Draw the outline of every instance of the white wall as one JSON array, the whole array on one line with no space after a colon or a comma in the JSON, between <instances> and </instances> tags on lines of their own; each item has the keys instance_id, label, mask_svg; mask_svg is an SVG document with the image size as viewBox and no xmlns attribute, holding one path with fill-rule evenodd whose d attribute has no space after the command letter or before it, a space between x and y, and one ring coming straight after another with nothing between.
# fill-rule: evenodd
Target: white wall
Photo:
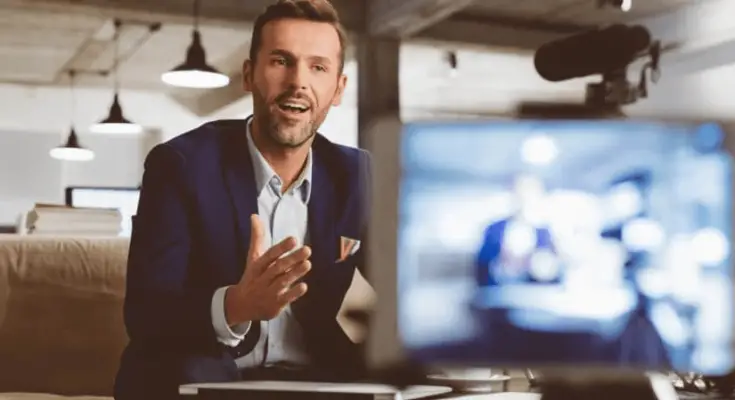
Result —
<instances>
[{"instance_id":1,"label":"white wall","mask_svg":"<svg viewBox=\"0 0 735 400\"><path fill-rule=\"evenodd\" d=\"M649 86L650 97L629 108L630 115L652 115L664 117L695 118L709 118L717 120L735 120L735 65L725 66L702 73L689 75L682 77L667 75L665 69L659 84Z\"/></svg>"},{"instance_id":2,"label":"white wall","mask_svg":"<svg viewBox=\"0 0 735 400\"><path fill-rule=\"evenodd\" d=\"M143 163L146 155L154 145L161 142L161 137L155 132L147 132L143 136L95 135L88 135L85 139L85 145L95 152L95 159L89 162L82 163L68 162L56 162L64 165L63 182L65 186L121 186L132 187L140 185L143 171Z\"/></svg>"},{"instance_id":3,"label":"white wall","mask_svg":"<svg viewBox=\"0 0 735 400\"><path fill-rule=\"evenodd\" d=\"M14 223L21 209L26 209L35 202L56 202L60 200L63 189L62 183L64 172L57 162L49 157L39 157L34 154L35 149L43 149L56 145L57 139L53 135L43 134L29 134L10 131L0 130L0 225Z\"/></svg>"}]
</instances>

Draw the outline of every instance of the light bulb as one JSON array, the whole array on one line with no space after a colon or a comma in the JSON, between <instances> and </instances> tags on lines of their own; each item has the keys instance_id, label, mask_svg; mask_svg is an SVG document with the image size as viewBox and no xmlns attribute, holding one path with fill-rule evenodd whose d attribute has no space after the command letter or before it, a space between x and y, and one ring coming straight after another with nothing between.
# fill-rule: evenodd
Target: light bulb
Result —
<instances>
[{"instance_id":1,"label":"light bulb","mask_svg":"<svg viewBox=\"0 0 735 400\"><path fill-rule=\"evenodd\" d=\"M58 147L50 150L49 153L51 157L59 160L68 161L90 161L94 159L94 154L91 150L83 148Z\"/></svg>"},{"instance_id":2,"label":"light bulb","mask_svg":"<svg viewBox=\"0 0 735 400\"><path fill-rule=\"evenodd\" d=\"M230 81L229 77L223 74L213 72L197 70L176 70L163 73L161 76L161 80L168 85L187 88L198 88L202 89L211 88L220 88L228 85Z\"/></svg>"}]
</instances>

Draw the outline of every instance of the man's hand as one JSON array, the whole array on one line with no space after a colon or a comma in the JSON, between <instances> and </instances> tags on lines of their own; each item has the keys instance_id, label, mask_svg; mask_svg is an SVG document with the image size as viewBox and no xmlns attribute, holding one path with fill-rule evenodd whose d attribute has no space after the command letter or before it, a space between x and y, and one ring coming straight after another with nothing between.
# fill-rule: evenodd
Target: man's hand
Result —
<instances>
[{"instance_id":1,"label":"man's hand","mask_svg":"<svg viewBox=\"0 0 735 400\"><path fill-rule=\"evenodd\" d=\"M228 288L225 298L225 314L228 324L232 326L249 321L273 319L288 305L305 294L308 286L303 282L293 285L311 269L311 264L308 259L311 254L310 248L306 246L296 249L297 243L296 239L291 236L263 252L263 228L258 215L251 215L251 238L245 271L240 281L235 285Z\"/></svg>"}]
</instances>

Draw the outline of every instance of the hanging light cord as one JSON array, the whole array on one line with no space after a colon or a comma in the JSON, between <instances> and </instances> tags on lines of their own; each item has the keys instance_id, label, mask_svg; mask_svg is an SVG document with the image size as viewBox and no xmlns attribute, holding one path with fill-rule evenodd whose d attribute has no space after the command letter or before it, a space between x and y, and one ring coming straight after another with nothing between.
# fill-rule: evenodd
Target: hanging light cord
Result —
<instances>
[{"instance_id":1,"label":"hanging light cord","mask_svg":"<svg viewBox=\"0 0 735 400\"><path fill-rule=\"evenodd\" d=\"M194 30L198 32L199 24L200 4L200 0L194 0L193 3L193 14Z\"/></svg>"},{"instance_id":2,"label":"hanging light cord","mask_svg":"<svg viewBox=\"0 0 735 400\"><path fill-rule=\"evenodd\" d=\"M114 55L112 71L113 74L114 92L117 95L119 92L118 65L119 67L119 37L120 29L122 22L119 20L114 20L114 34L113 38L114 42Z\"/></svg>"},{"instance_id":3,"label":"hanging light cord","mask_svg":"<svg viewBox=\"0 0 735 400\"><path fill-rule=\"evenodd\" d=\"M75 77L76 73L73 69L68 72L69 77L70 93L71 100L70 105L71 121L72 129L75 123L76 107L75 84Z\"/></svg>"}]
</instances>

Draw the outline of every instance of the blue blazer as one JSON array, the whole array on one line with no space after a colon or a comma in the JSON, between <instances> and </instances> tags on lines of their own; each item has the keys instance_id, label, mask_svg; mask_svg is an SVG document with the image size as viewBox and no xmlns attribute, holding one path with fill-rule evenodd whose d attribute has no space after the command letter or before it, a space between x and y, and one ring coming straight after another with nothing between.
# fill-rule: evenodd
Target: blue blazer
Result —
<instances>
[{"instance_id":1,"label":"blue blazer","mask_svg":"<svg viewBox=\"0 0 735 400\"><path fill-rule=\"evenodd\" d=\"M116 399L148 397L153 391L168 394L181 383L237 379L234 359L251 351L254 344L253 339L235 349L227 348L218 342L211 321L211 301L216 288L237 283L243 273L250 240L250 215L258 212L255 178L247 145L245 120L223 120L205 124L154 148L147 156L138 209L134 221L129 254L124 319L130 341L123 354L115 386ZM307 348L316 367L326 371L343 372L356 365L359 353L336 322L336 314L349 287L356 267L363 267L364 242L357 253L338 263L341 235L365 242L370 161L365 151L332 143L318 134L313 143L313 172L308 224L313 267L304 280L310 286L307 294L292 305L294 314L303 326Z\"/></svg>"},{"instance_id":2,"label":"blue blazer","mask_svg":"<svg viewBox=\"0 0 735 400\"><path fill-rule=\"evenodd\" d=\"M505 219L493 223L488 226L485 231L482 246L478 253L475 261L476 275L476 282L480 287L491 286L495 286L500 284L491 272L492 267L501 257L503 241L506 229L512 219ZM536 228L536 249L553 249L553 243L550 231L546 228ZM532 280L528 274L524 274L523 280Z\"/></svg>"}]
</instances>

